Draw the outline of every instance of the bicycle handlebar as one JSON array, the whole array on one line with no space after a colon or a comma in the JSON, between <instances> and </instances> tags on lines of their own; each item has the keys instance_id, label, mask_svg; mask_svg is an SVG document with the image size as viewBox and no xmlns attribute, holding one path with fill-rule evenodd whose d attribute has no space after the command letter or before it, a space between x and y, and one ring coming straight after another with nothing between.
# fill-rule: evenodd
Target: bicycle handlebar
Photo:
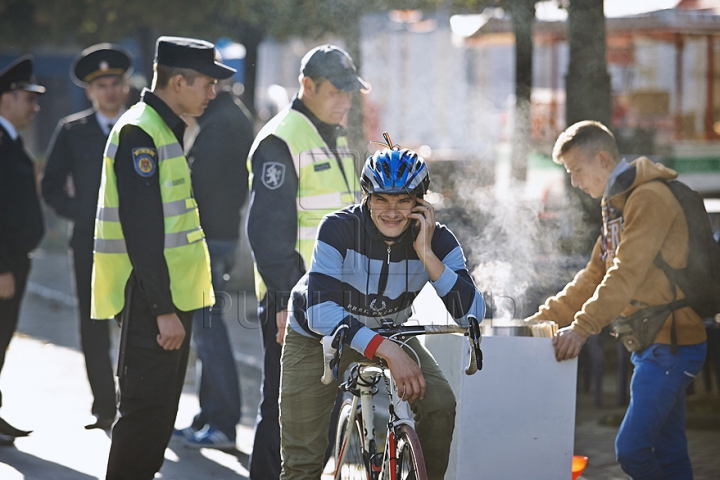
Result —
<instances>
[{"instance_id":1,"label":"bicycle handlebar","mask_svg":"<svg viewBox=\"0 0 720 480\"><path fill-rule=\"evenodd\" d=\"M482 339L478 320L470 315L468 319L469 324L468 328L455 325L425 325L403 326L385 325L372 331L386 338L397 337L412 337L422 335L438 334L461 333L468 337L470 344L470 361L464 372L468 375L472 375L482 368L483 357L480 345ZM340 324L331 336L322 337L324 367L321 382L326 385L339 378L339 365L348 325Z\"/></svg>"}]
</instances>

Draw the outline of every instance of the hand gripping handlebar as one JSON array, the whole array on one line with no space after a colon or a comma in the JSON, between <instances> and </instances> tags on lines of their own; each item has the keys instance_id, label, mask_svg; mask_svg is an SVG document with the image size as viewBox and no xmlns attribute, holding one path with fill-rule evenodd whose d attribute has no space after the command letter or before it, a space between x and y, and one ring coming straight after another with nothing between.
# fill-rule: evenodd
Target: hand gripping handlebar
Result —
<instances>
[{"instance_id":1,"label":"hand gripping handlebar","mask_svg":"<svg viewBox=\"0 0 720 480\"><path fill-rule=\"evenodd\" d=\"M482 338L477 318L469 315L467 328L453 325L384 326L373 330L380 335L394 341L414 336L436 334L462 333L467 336L470 343L470 356L469 363L465 369L466 375L472 375L482 368L483 356L480 346ZM322 338L324 366L321 382L326 385L339 378L339 366L348 326L347 324L340 324L333 334Z\"/></svg>"}]
</instances>

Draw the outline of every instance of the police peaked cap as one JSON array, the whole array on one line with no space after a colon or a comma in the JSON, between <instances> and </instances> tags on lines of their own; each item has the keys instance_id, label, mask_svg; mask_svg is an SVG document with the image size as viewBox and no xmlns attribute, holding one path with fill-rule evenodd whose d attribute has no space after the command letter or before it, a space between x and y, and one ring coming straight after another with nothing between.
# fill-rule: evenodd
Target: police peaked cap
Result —
<instances>
[{"instance_id":1,"label":"police peaked cap","mask_svg":"<svg viewBox=\"0 0 720 480\"><path fill-rule=\"evenodd\" d=\"M106 76L129 76L132 72L132 55L124 48L118 45L107 43L101 43L89 47L83 50L75 59L71 67L71 78L78 85L82 87L86 87L94 80Z\"/></svg>"},{"instance_id":2,"label":"police peaked cap","mask_svg":"<svg viewBox=\"0 0 720 480\"><path fill-rule=\"evenodd\" d=\"M164 65L170 67L191 69L215 79L226 79L231 77L237 70L220 62L216 61L216 50L212 43L197 39L180 37L162 36L157 39L155 62L159 65Z\"/></svg>"},{"instance_id":3,"label":"police peaked cap","mask_svg":"<svg viewBox=\"0 0 720 480\"><path fill-rule=\"evenodd\" d=\"M43 94L46 90L44 86L37 84L33 72L33 64L34 60L32 55L25 55L20 57L4 68L0 73L0 94L12 91L23 90Z\"/></svg>"}]
</instances>

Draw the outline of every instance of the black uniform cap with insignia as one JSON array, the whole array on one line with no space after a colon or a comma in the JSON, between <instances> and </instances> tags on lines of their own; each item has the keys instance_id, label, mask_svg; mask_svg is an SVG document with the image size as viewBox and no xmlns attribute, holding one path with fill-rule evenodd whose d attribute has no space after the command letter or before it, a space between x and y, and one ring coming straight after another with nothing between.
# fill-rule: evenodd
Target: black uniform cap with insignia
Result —
<instances>
[{"instance_id":1,"label":"black uniform cap with insignia","mask_svg":"<svg viewBox=\"0 0 720 480\"><path fill-rule=\"evenodd\" d=\"M43 94L46 90L44 86L37 84L33 72L33 64L34 60L31 54L20 57L4 68L0 73L0 94L11 91L22 90Z\"/></svg>"},{"instance_id":2,"label":"black uniform cap with insignia","mask_svg":"<svg viewBox=\"0 0 720 480\"><path fill-rule=\"evenodd\" d=\"M107 43L101 43L89 47L83 50L75 59L71 67L71 79L79 86L86 87L94 80L106 76L129 76L132 72L132 55L124 48L118 45Z\"/></svg>"},{"instance_id":3,"label":"black uniform cap with insignia","mask_svg":"<svg viewBox=\"0 0 720 480\"><path fill-rule=\"evenodd\" d=\"M220 62L216 61L216 51L212 43L202 40L180 37L162 36L157 39L155 62L160 65L171 67L191 69L215 79L226 79L231 77L237 70Z\"/></svg>"}]
</instances>

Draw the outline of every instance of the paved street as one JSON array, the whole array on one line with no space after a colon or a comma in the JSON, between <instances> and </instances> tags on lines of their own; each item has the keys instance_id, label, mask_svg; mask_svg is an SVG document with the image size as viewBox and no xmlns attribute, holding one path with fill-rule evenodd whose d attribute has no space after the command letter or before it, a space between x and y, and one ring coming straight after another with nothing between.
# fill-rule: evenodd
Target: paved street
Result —
<instances>
[{"instance_id":1,"label":"paved street","mask_svg":"<svg viewBox=\"0 0 720 480\"><path fill-rule=\"evenodd\" d=\"M15 448L0 448L0 480L75 480L103 478L110 444L108 434L98 430L87 431L82 427L91 421L90 409L92 398L86 378L79 340L72 282L66 254L39 252L35 255L30 282L19 324L19 333L11 343L0 384L4 393L2 413L9 422L21 428L35 430L29 437L16 440ZM248 455L251 451L253 423L259 398L261 347L259 333L254 322L255 297L250 293L246 303L241 295L233 297L232 316L235 321L228 322L241 376L243 415L238 431L238 451L228 453L207 449L198 451L185 448L174 438L166 452L166 460L158 478L182 480L218 480L247 478ZM180 427L187 427L198 409L194 362L191 358L176 425ZM244 303L249 305L249 321L244 320ZM115 346L119 336L119 330L113 325ZM238 299L243 313L238 315Z\"/></svg>"},{"instance_id":2,"label":"paved street","mask_svg":"<svg viewBox=\"0 0 720 480\"><path fill-rule=\"evenodd\" d=\"M35 257L29 292L25 301L18 334L11 344L0 385L4 393L3 417L18 427L35 430L31 436L16 440L15 447L0 448L0 480L76 480L103 478L110 441L107 434L99 430L87 431L82 427L91 420L89 413L91 398L85 375L82 355L78 352L79 342L71 279L66 255L39 251ZM252 442L252 426L259 397L261 340L254 320L255 298L249 294L233 296L228 323L240 372L243 397L243 416L238 431L238 450L230 453L207 449L190 451L174 439L166 453L166 461L158 478L177 480L226 480L247 478L248 457ZM598 425L598 418L610 415L622 417L622 409L594 409L591 394L580 394L578 406L575 453L590 456L590 463L582 478L589 480L627 479L614 461L613 442L617 427ZM715 430L689 428L688 436L696 480L720 479L720 462L718 455L720 414L694 414L693 424L707 427L715 425ZM185 428L197 410L194 361L190 364L176 425ZM614 398L608 389L606 404L611 405ZM710 401L719 401L716 394Z\"/></svg>"}]
</instances>

